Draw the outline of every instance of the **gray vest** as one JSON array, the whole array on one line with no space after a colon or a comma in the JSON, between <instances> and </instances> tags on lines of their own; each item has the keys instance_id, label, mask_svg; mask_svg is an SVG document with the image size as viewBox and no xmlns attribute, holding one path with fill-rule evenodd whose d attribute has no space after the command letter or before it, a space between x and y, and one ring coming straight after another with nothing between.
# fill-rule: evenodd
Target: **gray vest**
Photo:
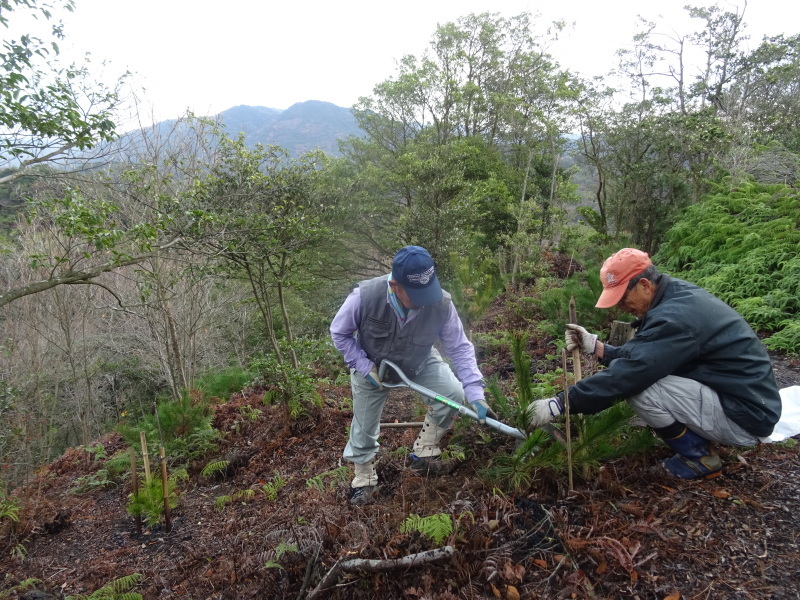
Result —
<instances>
[{"instance_id":1,"label":"gray vest","mask_svg":"<svg viewBox=\"0 0 800 600\"><path fill-rule=\"evenodd\" d=\"M447 319L451 298L449 293L443 291L443 299L439 303L424 307L411 322L402 327L392 306L387 300L387 279L385 275L359 283L361 320L357 333L357 340L370 359L378 366L384 358L392 361L401 368L406 376L412 377L420 372L426 360L430 356L433 345L439 338L438 334ZM398 380L393 376L393 369L387 369L387 381Z\"/></svg>"}]
</instances>

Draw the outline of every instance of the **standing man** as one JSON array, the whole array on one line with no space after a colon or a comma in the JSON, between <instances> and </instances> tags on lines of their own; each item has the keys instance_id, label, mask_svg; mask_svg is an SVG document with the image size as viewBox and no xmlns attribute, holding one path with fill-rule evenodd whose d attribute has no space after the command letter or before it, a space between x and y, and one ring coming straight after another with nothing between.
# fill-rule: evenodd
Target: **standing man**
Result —
<instances>
[{"instance_id":1,"label":"standing man","mask_svg":"<svg viewBox=\"0 0 800 600\"><path fill-rule=\"evenodd\" d=\"M349 502L355 505L371 503L378 480L375 467L381 415L389 390L383 386L377 372L383 359L393 361L414 382L462 404L467 399L482 421L487 417L497 418L485 400L483 378L478 367L473 345L466 337L460 320L449 294L440 287L433 260L424 247L406 246L395 254L390 274L363 281L350 293L334 318L330 328L333 341L351 370L351 383L354 413L348 443L342 456L355 465L355 477L352 481ZM428 407L422 429L413 446L411 467L424 473L438 474L442 472L440 440L453 423L456 412L445 405L425 398ZM433 346L438 340L454 365L455 375Z\"/></svg>"},{"instance_id":2,"label":"standing man","mask_svg":"<svg viewBox=\"0 0 800 600\"><path fill-rule=\"evenodd\" d=\"M574 324L567 325L565 337L568 351L578 347L583 353L596 356L606 368L569 388L570 412L596 413L624 398L641 418L677 453L661 463L661 471L682 479L712 478L721 473L722 463L711 442L734 446L752 446L771 434L781 414L781 401L767 352L749 325L735 310L700 287L658 272L647 254L637 249L624 248L606 260L599 274L604 288L596 306L602 308L619 307L638 318L632 324L636 331L635 337L619 347L599 342L597 336ZM564 392L555 397L536 401L529 406L530 424L534 428L550 422L564 411Z\"/></svg>"}]
</instances>

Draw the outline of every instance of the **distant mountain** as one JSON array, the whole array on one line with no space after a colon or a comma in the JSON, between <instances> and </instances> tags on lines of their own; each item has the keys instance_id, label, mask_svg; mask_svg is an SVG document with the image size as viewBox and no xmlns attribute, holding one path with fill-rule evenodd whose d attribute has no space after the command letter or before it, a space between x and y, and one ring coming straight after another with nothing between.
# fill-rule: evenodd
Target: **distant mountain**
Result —
<instances>
[{"instance_id":1,"label":"distant mountain","mask_svg":"<svg viewBox=\"0 0 800 600\"><path fill-rule=\"evenodd\" d=\"M247 145L253 145L257 143L278 145L288 150L293 157L312 150L320 149L331 155L339 156L338 141L350 136L362 137L363 133L359 128L351 109L343 108L328 102L316 101L307 101L295 104L284 111L265 107L237 106L222 112L219 116L229 135L234 138L239 132L244 132Z\"/></svg>"},{"instance_id":2,"label":"distant mountain","mask_svg":"<svg viewBox=\"0 0 800 600\"><path fill-rule=\"evenodd\" d=\"M293 157L298 157L306 152L319 149L332 156L340 156L338 142L350 136L362 137L363 133L357 125L352 109L340 107L329 102L307 101L296 104L285 110L256 106L235 106L216 115L224 126L228 137L235 138L242 132L248 147L253 147L257 144L281 146ZM112 145L124 148L129 152L140 152L147 143L143 138L160 140L157 144L164 148L171 146L173 141L179 148L182 143L181 138L189 132L186 124L176 119L158 122L148 129L130 131L121 135Z\"/></svg>"}]
</instances>

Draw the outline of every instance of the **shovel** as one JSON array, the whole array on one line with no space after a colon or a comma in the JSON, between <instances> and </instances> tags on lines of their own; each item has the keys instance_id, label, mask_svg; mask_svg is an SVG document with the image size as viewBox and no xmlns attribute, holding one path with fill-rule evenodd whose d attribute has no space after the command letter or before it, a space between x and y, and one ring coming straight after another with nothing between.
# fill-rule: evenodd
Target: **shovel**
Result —
<instances>
[{"instance_id":1,"label":"shovel","mask_svg":"<svg viewBox=\"0 0 800 600\"><path fill-rule=\"evenodd\" d=\"M403 387L407 387L429 399L439 402L474 420L479 421L479 417L475 411L450 399L437 394L433 391L411 381L396 364L388 360L383 360L380 365L378 375L382 382L383 387L390 388ZM527 440L527 435L522 431L512 427L494 419L487 417L485 420L485 424L500 432L520 440ZM383 381L385 372L387 367L391 367L401 379L401 383L387 383Z\"/></svg>"}]
</instances>

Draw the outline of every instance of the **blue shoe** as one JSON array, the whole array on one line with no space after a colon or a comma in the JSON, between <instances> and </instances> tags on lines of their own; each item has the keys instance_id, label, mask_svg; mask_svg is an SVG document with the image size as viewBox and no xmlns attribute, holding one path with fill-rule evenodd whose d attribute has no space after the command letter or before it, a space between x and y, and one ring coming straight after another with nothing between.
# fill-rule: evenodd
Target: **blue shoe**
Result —
<instances>
[{"instance_id":1,"label":"blue shoe","mask_svg":"<svg viewBox=\"0 0 800 600\"><path fill-rule=\"evenodd\" d=\"M668 459L664 460L661 464L672 476L683 479L710 479L721 475L722 465L720 457L713 448L711 442L685 427L683 433L675 438L664 440L669 447L676 451L675 455Z\"/></svg>"}]
</instances>

